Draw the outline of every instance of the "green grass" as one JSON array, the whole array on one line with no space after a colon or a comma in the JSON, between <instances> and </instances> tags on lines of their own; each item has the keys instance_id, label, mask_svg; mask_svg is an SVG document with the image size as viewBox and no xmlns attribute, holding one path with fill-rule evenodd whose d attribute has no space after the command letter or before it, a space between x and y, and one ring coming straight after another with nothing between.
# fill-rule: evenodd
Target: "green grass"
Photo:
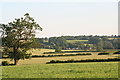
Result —
<instances>
[{"instance_id":1,"label":"green grass","mask_svg":"<svg viewBox=\"0 0 120 80\"><path fill-rule=\"evenodd\" d=\"M12 66L4 66L3 69L3 76L1 77L6 78L118 78L118 62L97 62L93 63L74 63L58 64L42 64L32 65L28 65Z\"/></svg>"}]
</instances>

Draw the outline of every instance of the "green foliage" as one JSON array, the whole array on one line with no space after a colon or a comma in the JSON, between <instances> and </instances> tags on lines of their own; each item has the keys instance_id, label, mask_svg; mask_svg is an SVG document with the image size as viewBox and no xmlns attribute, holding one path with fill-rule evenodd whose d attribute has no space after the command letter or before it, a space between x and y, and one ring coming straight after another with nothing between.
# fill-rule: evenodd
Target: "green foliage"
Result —
<instances>
[{"instance_id":1,"label":"green foliage","mask_svg":"<svg viewBox=\"0 0 120 80\"><path fill-rule=\"evenodd\" d=\"M31 18L27 12L24 16L24 17L19 18L14 21L7 24L1 24L0 27L2 30L2 45L4 48L4 52L2 53L7 54L8 54L11 59L14 59L15 63L16 64L19 59L23 59L31 57L30 56L30 54L25 53L32 47L33 47L34 42L35 44L35 30L42 30L42 28L36 23L32 17Z\"/></svg>"},{"instance_id":2,"label":"green foliage","mask_svg":"<svg viewBox=\"0 0 120 80\"><path fill-rule=\"evenodd\" d=\"M98 53L98 55L109 55L109 53Z\"/></svg>"},{"instance_id":3,"label":"green foliage","mask_svg":"<svg viewBox=\"0 0 120 80\"><path fill-rule=\"evenodd\" d=\"M97 49L95 50L99 51L103 51L103 48L101 46L97 46Z\"/></svg>"},{"instance_id":4,"label":"green foliage","mask_svg":"<svg viewBox=\"0 0 120 80\"><path fill-rule=\"evenodd\" d=\"M84 53L80 54L68 54L62 55L64 54L60 55L46 55L48 56L44 55L34 55L31 57L54 57L67 56L76 56L89 55L93 55L90 53Z\"/></svg>"},{"instance_id":5,"label":"green foliage","mask_svg":"<svg viewBox=\"0 0 120 80\"><path fill-rule=\"evenodd\" d=\"M56 37L44 38L40 38L38 39L41 44L42 44L41 47L42 48L51 49L55 49L56 46L58 46L62 48L63 49L78 49L87 50L96 49L102 51L104 50L102 49L119 49L120 42L118 36L95 36L89 35L91 36L87 36L83 35L85 36L79 35L81 36L66 36ZM86 46L86 44L89 44L90 47Z\"/></svg>"},{"instance_id":6,"label":"green foliage","mask_svg":"<svg viewBox=\"0 0 120 80\"><path fill-rule=\"evenodd\" d=\"M56 47L55 52L62 52L62 48L60 47Z\"/></svg>"},{"instance_id":7,"label":"green foliage","mask_svg":"<svg viewBox=\"0 0 120 80\"><path fill-rule=\"evenodd\" d=\"M57 60L51 60L51 61L46 63L46 64L53 63L72 63L85 62L105 62L116 61L120 61L120 59L116 58L110 58L112 59L107 58L109 59L92 59L80 60L72 60L74 59L70 60L64 60L66 61Z\"/></svg>"},{"instance_id":8,"label":"green foliage","mask_svg":"<svg viewBox=\"0 0 120 80\"><path fill-rule=\"evenodd\" d=\"M113 49L114 48L111 42L107 41L104 41L104 45L103 48L106 49Z\"/></svg>"},{"instance_id":9,"label":"green foliage","mask_svg":"<svg viewBox=\"0 0 120 80\"><path fill-rule=\"evenodd\" d=\"M8 61L2 61L2 66L6 66L10 64L9 63Z\"/></svg>"},{"instance_id":10,"label":"green foliage","mask_svg":"<svg viewBox=\"0 0 120 80\"><path fill-rule=\"evenodd\" d=\"M103 41L101 40L97 43L96 48L96 50L99 51L103 51Z\"/></svg>"},{"instance_id":11,"label":"green foliage","mask_svg":"<svg viewBox=\"0 0 120 80\"><path fill-rule=\"evenodd\" d=\"M68 43L83 43L88 42L88 40L67 40Z\"/></svg>"},{"instance_id":12,"label":"green foliage","mask_svg":"<svg viewBox=\"0 0 120 80\"><path fill-rule=\"evenodd\" d=\"M50 39L49 37L49 42L52 46L53 45L54 48L59 47L66 48L68 45L67 41L62 37L51 37Z\"/></svg>"},{"instance_id":13,"label":"green foliage","mask_svg":"<svg viewBox=\"0 0 120 80\"><path fill-rule=\"evenodd\" d=\"M113 39L112 42L115 49L120 49L120 38L115 39L117 38Z\"/></svg>"},{"instance_id":14,"label":"green foliage","mask_svg":"<svg viewBox=\"0 0 120 80\"><path fill-rule=\"evenodd\" d=\"M120 51L116 51L118 52L114 52L113 54L120 54Z\"/></svg>"},{"instance_id":15,"label":"green foliage","mask_svg":"<svg viewBox=\"0 0 120 80\"><path fill-rule=\"evenodd\" d=\"M100 43L100 38L96 37L90 37L89 42L91 44L98 44L99 41Z\"/></svg>"}]
</instances>

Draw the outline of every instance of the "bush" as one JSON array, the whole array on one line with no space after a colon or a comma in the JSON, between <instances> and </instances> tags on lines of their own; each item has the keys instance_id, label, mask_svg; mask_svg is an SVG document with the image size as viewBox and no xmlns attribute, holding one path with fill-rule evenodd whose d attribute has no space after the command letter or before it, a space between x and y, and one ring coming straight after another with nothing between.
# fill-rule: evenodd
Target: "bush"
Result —
<instances>
[{"instance_id":1,"label":"bush","mask_svg":"<svg viewBox=\"0 0 120 80\"><path fill-rule=\"evenodd\" d=\"M98 55L109 55L109 53L98 53Z\"/></svg>"},{"instance_id":2,"label":"bush","mask_svg":"<svg viewBox=\"0 0 120 80\"><path fill-rule=\"evenodd\" d=\"M116 52L112 54L120 54L120 51L116 51L118 52Z\"/></svg>"},{"instance_id":3,"label":"bush","mask_svg":"<svg viewBox=\"0 0 120 80\"><path fill-rule=\"evenodd\" d=\"M62 48L60 47L56 47L55 52L62 52Z\"/></svg>"},{"instance_id":4,"label":"bush","mask_svg":"<svg viewBox=\"0 0 120 80\"><path fill-rule=\"evenodd\" d=\"M6 66L10 64L9 63L8 61L2 61L2 66Z\"/></svg>"}]
</instances>

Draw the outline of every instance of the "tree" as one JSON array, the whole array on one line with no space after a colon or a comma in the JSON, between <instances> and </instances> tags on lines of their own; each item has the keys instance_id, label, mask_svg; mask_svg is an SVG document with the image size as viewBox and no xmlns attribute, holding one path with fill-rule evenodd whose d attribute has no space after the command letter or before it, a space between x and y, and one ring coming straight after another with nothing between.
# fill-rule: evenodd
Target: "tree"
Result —
<instances>
[{"instance_id":1,"label":"tree","mask_svg":"<svg viewBox=\"0 0 120 80\"><path fill-rule=\"evenodd\" d=\"M114 48L111 42L107 41L104 41L104 45L103 48L106 49L113 49Z\"/></svg>"},{"instance_id":2,"label":"tree","mask_svg":"<svg viewBox=\"0 0 120 80\"><path fill-rule=\"evenodd\" d=\"M107 36L103 36L105 37L102 37L103 42L104 41L108 41L108 37Z\"/></svg>"},{"instance_id":3,"label":"tree","mask_svg":"<svg viewBox=\"0 0 120 80\"><path fill-rule=\"evenodd\" d=\"M90 45L88 43L86 46L87 51L88 50L90 49Z\"/></svg>"},{"instance_id":4,"label":"tree","mask_svg":"<svg viewBox=\"0 0 120 80\"><path fill-rule=\"evenodd\" d=\"M102 40L100 38L96 37L90 37L89 42L91 44L97 44Z\"/></svg>"},{"instance_id":5,"label":"tree","mask_svg":"<svg viewBox=\"0 0 120 80\"><path fill-rule=\"evenodd\" d=\"M67 41L62 37L53 37L49 38L49 43L54 46L55 49L57 46L58 46L62 48L66 48L68 45Z\"/></svg>"},{"instance_id":6,"label":"tree","mask_svg":"<svg viewBox=\"0 0 120 80\"><path fill-rule=\"evenodd\" d=\"M112 43L114 48L116 49L120 49L120 39L119 38L117 39L113 39Z\"/></svg>"},{"instance_id":7,"label":"tree","mask_svg":"<svg viewBox=\"0 0 120 80\"><path fill-rule=\"evenodd\" d=\"M14 62L15 66L20 59L25 59L30 58L31 54L26 52L29 50L32 46L33 48L33 44L35 41L35 30L41 30L43 29L39 26L40 25L36 23L32 17L30 17L30 16L27 12L24 16L24 17L19 18L14 21L7 24L2 24L1 23L0 28L2 31L2 45L4 48L3 52L4 54L8 54L9 57L14 60Z\"/></svg>"},{"instance_id":8,"label":"tree","mask_svg":"<svg viewBox=\"0 0 120 80\"><path fill-rule=\"evenodd\" d=\"M62 52L62 48L57 46L55 49L55 52Z\"/></svg>"},{"instance_id":9,"label":"tree","mask_svg":"<svg viewBox=\"0 0 120 80\"><path fill-rule=\"evenodd\" d=\"M99 51L103 51L103 41L101 39L101 42L100 40L96 46L96 50Z\"/></svg>"}]
</instances>

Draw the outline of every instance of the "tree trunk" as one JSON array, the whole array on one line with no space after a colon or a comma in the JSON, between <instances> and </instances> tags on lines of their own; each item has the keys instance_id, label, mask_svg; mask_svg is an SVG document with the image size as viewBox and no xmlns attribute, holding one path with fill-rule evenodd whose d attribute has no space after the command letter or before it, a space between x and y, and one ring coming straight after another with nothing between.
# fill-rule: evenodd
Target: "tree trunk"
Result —
<instances>
[{"instance_id":1,"label":"tree trunk","mask_svg":"<svg viewBox=\"0 0 120 80\"><path fill-rule=\"evenodd\" d=\"M14 46L13 50L15 51L13 51L14 59L14 65L17 65L18 61L17 56L17 50Z\"/></svg>"},{"instance_id":2,"label":"tree trunk","mask_svg":"<svg viewBox=\"0 0 120 80\"><path fill-rule=\"evenodd\" d=\"M19 60L18 60L14 58L14 65L18 65L17 64Z\"/></svg>"}]
</instances>

